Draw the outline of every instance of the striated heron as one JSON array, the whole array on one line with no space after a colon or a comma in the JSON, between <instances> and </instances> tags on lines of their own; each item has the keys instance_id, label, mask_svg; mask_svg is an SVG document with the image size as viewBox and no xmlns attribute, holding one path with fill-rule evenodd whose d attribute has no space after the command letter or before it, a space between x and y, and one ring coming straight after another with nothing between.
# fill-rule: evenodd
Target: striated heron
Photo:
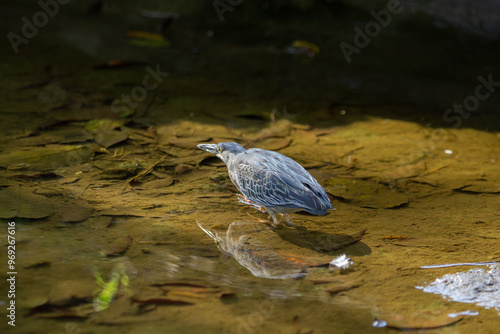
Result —
<instances>
[{"instance_id":1,"label":"striated heron","mask_svg":"<svg viewBox=\"0 0 500 334\"><path fill-rule=\"evenodd\" d=\"M286 215L287 222L293 226L288 220L288 214L298 211L306 211L315 215L325 215L329 209L334 209L327 194L317 181L306 169L290 158L277 152L256 148L246 149L236 142L224 142L217 144L199 144L198 148L214 154L226 164L230 178L233 183L243 196L239 195L240 202L253 206L262 211L267 211L271 216L275 226L279 223L276 213Z\"/></svg>"}]
</instances>

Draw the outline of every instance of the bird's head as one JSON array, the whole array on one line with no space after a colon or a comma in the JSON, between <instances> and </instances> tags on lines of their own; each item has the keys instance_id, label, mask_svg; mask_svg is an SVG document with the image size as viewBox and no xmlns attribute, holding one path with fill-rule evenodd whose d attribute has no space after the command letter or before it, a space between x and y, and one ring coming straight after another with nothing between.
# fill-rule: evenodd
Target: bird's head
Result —
<instances>
[{"instance_id":1,"label":"bird's head","mask_svg":"<svg viewBox=\"0 0 500 334\"><path fill-rule=\"evenodd\" d=\"M213 232L204 227L197 221L196 222L201 229L209 236L214 240L216 245L220 251L229 256L232 256L230 252L228 252L227 247L226 239L224 234L224 237L219 236L219 234L215 232Z\"/></svg>"},{"instance_id":2,"label":"bird's head","mask_svg":"<svg viewBox=\"0 0 500 334\"><path fill-rule=\"evenodd\" d=\"M234 142L222 142L224 143L212 144L200 144L196 146L203 150L211 153L215 155L225 163L227 164L236 156L241 153L243 153L247 150L239 144Z\"/></svg>"}]
</instances>

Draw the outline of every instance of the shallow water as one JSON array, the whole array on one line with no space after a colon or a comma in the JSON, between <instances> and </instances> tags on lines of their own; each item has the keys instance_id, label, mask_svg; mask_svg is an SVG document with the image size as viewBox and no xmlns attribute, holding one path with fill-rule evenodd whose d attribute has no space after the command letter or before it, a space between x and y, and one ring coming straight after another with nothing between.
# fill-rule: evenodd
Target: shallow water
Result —
<instances>
[{"instance_id":1,"label":"shallow water","mask_svg":"<svg viewBox=\"0 0 500 334\"><path fill-rule=\"evenodd\" d=\"M461 117L459 126L443 119L444 111L473 92L479 75L497 78L494 53L478 48L470 58L455 53L453 62L461 66L455 77L439 54L448 33L436 34L435 42L426 41L418 30L392 30L359 55L359 63L348 67L338 54L338 40L352 33L347 30L329 41L322 23L309 28L317 14L303 17L303 28L284 22L259 22L245 16L245 22L254 29L244 30L229 18L223 24L216 18L201 18L189 10L171 33L172 48L133 47L120 37L125 29L155 29L157 22L138 19L111 2L100 18L83 16L79 7L69 7L15 55L7 44L1 45L6 55L1 63L0 186L3 249L7 250L9 222L15 231L16 329L7 324L5 313L8 302L7 252L2 251L1 328L24 333L381 333L412 329L440 333L494 333L500 320L497 310L454 302L418 289L445 275L463 271L463 267L422 269L429 264L500 261L500 169L500 138L496 92L469 117ZM292 214L296 229L266 225L267 215L240 203L223 163L196 148L196 143L234 140L246 146L276 150L303 164L328 192L336 209L325 216ZM146 75L157 69L170 74L159 77L159 85L136 100L137 108L119 108L112 102L123 94L137 95ZM409 63L392 55L391 37L400 42L412 37L415 54L430 49L429 61ZM321 45L320 53L313 59L286 53L287 44L306 35ZM223 253L198 224L223 236L230 227L231 251ZM2 26L5 31L19 25L17 18L35 7L6 7L13 19ZM96 66L119 57L138 62L135 66L101 69ZM343 253L354 263L346 270L331 269L327 263ZM271 35L263 41L259 34L263 24ZM373 52L381 61L374 65ZM470 48L478 45L462 40Z\"/></svg>"}]
</instances>

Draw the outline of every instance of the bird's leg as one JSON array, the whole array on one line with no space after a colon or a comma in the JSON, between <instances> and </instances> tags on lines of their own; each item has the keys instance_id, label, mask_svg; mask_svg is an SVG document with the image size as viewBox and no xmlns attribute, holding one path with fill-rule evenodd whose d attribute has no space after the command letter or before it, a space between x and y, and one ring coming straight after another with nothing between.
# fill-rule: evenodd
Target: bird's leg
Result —
<instances>
[{"instance_id":1,"label":"bird's leg","mask_svg":"<svg viewBox=\"0 0 500 334\"><path fill-rule=\"evenodd\" d=\"M265 207L261 206L250 200L243 195L241 194L237 194L238 199L240 203L248 205L262 212L266 212L269 214L269 218L267 219L271 218L273 222L274 227L279 226L280 222L277 216L273 211L268 209ZM291 222L288 214L281 214L286 217L285 218L286 223L283 225L295 228L297 227ZM262 221L263 220L258 219L261 223Z\"/></svg>"},{"instance_id":2,"label":"bird's leg","mask_svg":"<svg viewBox=\"0 0 500 334\"><path fill-rule=\"evenodd\" d=\"M272 218L273 220L273 226L275 227L282 226L291 227L295 229L296 229L296 227L291 221L288 214L278 214L281 216L285 216L285 222L282 222L284 223L280 225L280 221L277 217L277 215L274 211L274 213L270 210L268 210L268 212Z\"/></svg>"},{"instance_id":3,"label":"bird's leg","mask_svg":"<svg viewBox=\"0 0 500 334\"><path fill-rule=\"evenodd\" d=\"M285 217L285 225L291 227L296 228L296 227L290 219L290 215L286 213L282 215Z\"/></svg>"},{"instance_id":4,"label":"bird's leg","mask_svg":"<svg viewBox=\"0 0 500 334\"><path fill-rule=\"evenodd\" d=\"M265 213L266 212L270 215L268 219L272 217L273 222L273 226L278 226L279 222L276 216L269 210L264 207L259 205L248 199L244 196L240 194L237 195L237 196L240 203L248 205L260 211ZM259 221L261 221L260 218Z\"/></svg>"},{"instance_id":5,"label":"bird's leg","mask_svg":"<svg viewBox=\"0 0 500 334\"><path fill-rule=\"evenodd\" d=\"M262 212L267 212L267 210L263 207L246 198L246 197L240 194L237 195L237 196L240 203L248 205L253 207L258 210Z\"/></svg>"},{"instance_id":6,"label":"bird's leg","mask_svg":"<svg viewBox=\"0 0 500 334\"><path fill-rule=\"evenodd\" d=\"M269 220L264 220L254 216L249 213L246 214L256 220L256 222L260 223L264 223L269 224Z\"/></svg>"},{"instance_id":7,"label":"bird's leg","mask_svg":"<svg viewBox=\"0 0 500 334\"><path fill-rule=\"evenodd\" d=\"M273 220L273 226L276 227L279 225L279 221L274 213L273 213L269 210L267 211L272 218Z\"/></svg>"}]
</instances>

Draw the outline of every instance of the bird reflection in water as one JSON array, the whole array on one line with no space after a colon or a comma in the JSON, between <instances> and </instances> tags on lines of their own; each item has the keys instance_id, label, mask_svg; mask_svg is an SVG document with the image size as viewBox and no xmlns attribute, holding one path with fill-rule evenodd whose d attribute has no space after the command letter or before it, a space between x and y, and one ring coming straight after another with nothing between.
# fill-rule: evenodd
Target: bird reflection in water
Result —
<instances>
[{"instance_id":1,"label":"bird reflection in water","mask_svg":"<svg viewBox=\"0 0 500 334\"><path fill-rule=\"evenodd\" d=\"M330 262L331 258L320 257L310 258L295 254L291 254L273 247L278 241L279 237L277 237L272 228L263 224L255 224L255 222L238 221L230 224L226 232L213 232L204 227L198 222L197 223L202 230L214 240L219 250L228 256L235 258L238 263L250 271L254 276L262 278L275 279L300 278L306 275L308 268L319 267L331 267L345 269L352 263L345 255L341 255Z\"/></svg>"}]
</instances>

